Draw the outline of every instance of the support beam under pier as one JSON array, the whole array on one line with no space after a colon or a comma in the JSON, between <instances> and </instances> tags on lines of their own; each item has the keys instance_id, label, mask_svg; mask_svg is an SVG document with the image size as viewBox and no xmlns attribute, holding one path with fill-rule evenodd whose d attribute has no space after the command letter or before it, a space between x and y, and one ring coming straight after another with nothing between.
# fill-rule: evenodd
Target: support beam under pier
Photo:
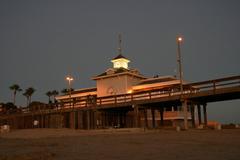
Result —
<instances>
[{"instance_id":1,"label":"support beam under pier","mask_svg":"<svg viewBox=\"0 0 240 160\"><path fill-rule=\"evenodd\" d=\"M134 127L138 128L139 126L139 109L138 105L132 105L132 106L134 110Z\"/></svg>"},{"instance_id":2,"label":"support beam under pier","mask_svg":"<svg viewBox=\"0 0 240 160\"><path fill-rule=\"evenodd\" d=\"M152 128L156 128L155 119L155 109L153 108L151 108L152 120Z\"/></svg>"},{"instance_id":3,"label":"support beam under pier","mask_svg":"<svg viewBox=\"0 0 240 160\"><path fill-rule=\"evenodd\" d=\"M202 124L201 115L201 108L200 104L197 104L197 108L198 116L198 122L199 124L197 125L201 125Z\"/></svg>"},{"instance_id":4,"label":"support beam under pier","mask_svg":"<svg viewBox=\"0 0 240 160\"><path fill-rule=\"evenodd\" d=\"M205 104L207 103L203 104L203 108L204 120L204 125L207 126L207 113L206 108L207 104Z\"/></svg>"},{"instance_id":5,"label":"support beam under pier","mask_svg":"<svg viewBox=\"0 0 240 160\"><path fill-rule=\"evenodd\" d=\"M195 105L191 104L191 115L192 127L195 128L196 127L195 122Z\"/></svg>"},{"instance_id":6,"label":"support beam under pier","mask_svg":"<svg viewBox=\"0 0 240 160\"><path fill-rule=\"evenodd\" d=\"M184 129L187 130L188 130L188 115L187 106L187 102L185 99L182 103L183 110L184 114Z\"/></svg>"},{"instance_id":7,"label":"support beam under pier","mask_svg":"<svg viewBox=\"0 0 240 160\"><path fill-rule=\"evenodd\" d=\"M147 128L148 128L148 123L147 110L145 107L143 111L144 113L144 127Z\"/></svg>"},{"instance_id":8,"label":"support beam under pier","mask_svg":"<svg viewBox=\"0 0 240 160\"><path fill-rule=\"evenodd\" d=\"M159 111L160 113L160 125L163 126L164 126L164 117L163 116L164 112L164 108L162 106Z\"/></svg>"}]
</instances>

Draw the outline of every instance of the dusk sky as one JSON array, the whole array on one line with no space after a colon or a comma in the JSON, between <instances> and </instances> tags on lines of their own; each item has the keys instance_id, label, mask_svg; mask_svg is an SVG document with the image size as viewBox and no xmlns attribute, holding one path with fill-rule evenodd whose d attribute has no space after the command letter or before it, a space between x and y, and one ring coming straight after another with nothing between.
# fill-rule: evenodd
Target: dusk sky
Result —
<instances>
[{"instance_id":1,"label":"dusk sky","mask_svg":"<svg viewBox=\"0 0 240 160\"><path fill-rule=\"evenodd\" d=\"M44 94L50 90L60 90L67 88L66 75L74 76L73 88L77 89L88 87L95 87L95 82L90 78L103 72L112 65L110 60L117 56L117 34L122 32L123 46L123 55L131 60L130 67L138 69L143 75L150 77L157 75L163 76L176 74L177 67L176 58L176 37L179 33L184 36L184 42L182 46L183 70L184 79L193 82L238 75L240 75L240 0L130 0L5 0L0 0L0 70L1 75L0 84L0 102L12 101L12 91L8 88L13 84L19 84L23 90L32 86L36 90L31 100L36 101L48 102L48 97ZM227 123L234 122L240 122L240 100L221 102L207 105L209 119ZM17 105L26 106L26 99L20 92L17 97Z\"/></svg>"}]
</instances>

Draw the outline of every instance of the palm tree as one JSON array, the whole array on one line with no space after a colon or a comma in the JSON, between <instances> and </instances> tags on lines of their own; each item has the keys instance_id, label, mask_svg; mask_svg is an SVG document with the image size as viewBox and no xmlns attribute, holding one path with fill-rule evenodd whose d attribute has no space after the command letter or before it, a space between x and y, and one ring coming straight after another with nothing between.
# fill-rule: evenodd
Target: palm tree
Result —
<instances>
[{"instance_id":1,"label":"palm tree","mask_svg":"<svg viewBox=\"0 0 240 160\"><path fill-rule=\"evenodd\" d=\"M47 95L49 99L49 103L51 103L51 96L54 94L50 91L46 92L46 94Z\"/></svg>"},{"instance_id":2,"label":"palm tree","mask_svg":"<svg viewBox=\"0 0 240 160\"><path fill-rule=\"evenodd\" d=\"M54 103L56 101L55 97L60 93L56 90L53 90L52 93L54 99Z\"/></svg>"},{"instance_id":3,"label":"palm tree","mask_svg":"<svg viewBox=\"0 0 240 160\"><path fill-rule=\"evenodd\" d=\"M65 88L60 92L65 95L66 94L68 93L68 89L66 88Z\"/></svg>"},{"instance_id":4,"label":"palm tree","mask_svg":"<svg viewBox=\"0 0 240 160\"><path fill-rule=\"evenodd\" d=\"M13 91L13 104L15 105L16 100L16 96L17 92L23 91L22 90L18 84L14 84L8 88L11 88L9 89Z\"/></svg>"},{"instance_id":5,"label":"palm tree","mask_svg":"<svg viewBox=\"0 0 240 160\"><path fill-rule=\"evenodd\" d=\"M29 94L28 96L26 89L25 92L24 91L23 96L25 96L27 100L27 107L29 104Z\"/></svg>"},{"instance_id":6,"label":"palm tree","mask_svg":"<svg viewBox=\"0 0 240 160\"><path fill-rule=\"evenodd\" d=\"M35 91L35 89L31 87L30 86L27 90L27 92L30 98L29 99L30 101L29 102L31 103L31 98L33 94Z\"/></svg>"},{"instance_id":7,"label":"palm tree","mask_svg":"<svg viewBox=\"0 0 240 160\"><path fill-rule=\"evenodd\" d=\"M69 89L65 88L60 92L64 94L64 95L69 94ZM70 88L71 92L75 90L72 88L71 89Z\"/></svg>"},{"instance_id":8,"label":"palm tree","mask_svg":"<svg viewBox=\"0 0 240 160\"><path fill-rule=\"evenodd\" d=\"M35 89L31 87L30 87L28 88L27 88L23 94L27 99L27 106L31 103L31 99L32 95L35 91Z\"/></svg>"}]
</instances>

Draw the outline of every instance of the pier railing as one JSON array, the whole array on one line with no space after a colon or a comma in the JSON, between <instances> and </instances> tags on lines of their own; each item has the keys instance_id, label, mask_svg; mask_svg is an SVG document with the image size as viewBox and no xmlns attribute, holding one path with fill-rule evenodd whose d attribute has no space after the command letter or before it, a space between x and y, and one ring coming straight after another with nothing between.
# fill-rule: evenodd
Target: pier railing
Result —
<instances>
[{"instance_id":1,"label":"pier railing","mask_svg":"<svg viewBox=\"0 0 240 160\"><path fill-rule=\"evenodd\" d=\"M179 85L175 85L175 86L162 89L154 89L147 91L135 92L127 94L121 94L109 96L102 97L90 96L83 97L80 99L76 100L72 99L71 102L66 102L65 101L64 106L68 108L74 107L78 108L79 107L88 107L95 106L100 107L106 105L116 105L128 103L133 103L134 101L145 100L150 100L159 98L163 98L167 97L176 96L180 97L181 94ZM205 81L200 82L183 84L183 96L186 96L196 94L200 92L207 91L212 91L213 95L216 91L220 89L233 87L236 88L240 88L240 76L231 76L233 77L228 77L224 78L216 79Z\"/></svg>"},{"instance_id":2,"label":"pier railing","mask_svg":"<svg viewBox=\"0 0 240 160\"><path fill-rule=\"evenodd\" d=\"M135 92L127 94L113 95L114 96L97 97L92 95L81 97L76 98L68 99L62 102L54 103L53 104L44 106L44 107L40 106L38 110L31 110L27 108L22 109L22 113L32 113L37 112L42 114L60 111L76 109L81 108L89 108L96 107L100 108L104 106L109 106L114 107L120 105L129 105L133 104L138 101L146 101L163 98L175 96L179 100L181 94L179 85L175 85L175 86L162 89L154 89L147 91ZM227 88L240 88L240 76L233 76L229 77L211 80L193 83L183 84L183 91L182 96L190 96L202 92L207 91L211 91L214 95L217 90Z\"/></svg>"}]
</instances>

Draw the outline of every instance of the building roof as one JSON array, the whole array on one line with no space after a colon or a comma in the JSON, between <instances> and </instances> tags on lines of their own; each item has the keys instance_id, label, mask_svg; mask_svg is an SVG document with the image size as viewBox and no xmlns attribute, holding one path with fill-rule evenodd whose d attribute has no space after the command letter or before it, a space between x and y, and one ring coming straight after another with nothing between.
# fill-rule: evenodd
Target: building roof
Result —
<instances>
[{"instance_id":1,"label":"building roof","mask_svg":"<svg viewBox=\"0 0 240 160\"><path fill-rule=\"evenodd\" d=\"M118 55L118 56L112 59L113 60L119 59L121 58L128 59L125 57L121 54Z\"/></svg>"},{"instance_id":2,"label":"building roof","mask_svg":"<svg viewBox=\"0 0 240 160\"><path fill-rule=\"evenodd\" d=\"M110 68L103 73L100 74L92 78L94 80L101 78L111 77L112 76L116 76L120 75L127 74L137 77L145 79L145 77L139 73L136 69L128 69L124 68L120 67L122 68Z\"/></svg>"},{"instance_id":3,"label":"building roof","mask_svg":"<svg viewBox=\"0 0 240 160\"><path fill-rule=\"evenodd\" d=\"M157 89L164 89L175 88L179 88L180 84L180 80L173 76L166 76L162 77L158 77L150 78L142 80L137 84L133 86L133 90L136 91L143 91ZM183 87L186 88L194 88L191 86L187 85L187 81L184 80L183 83Z\"/></svg>"},{"instance_id":4,"label":"building roof","mask_svg":"<svg viewBox=\"0 0 240 160\"><path fill-rule=\"evenodd\" d=\"M110 70L112 74L123 73L124 72L128 72L129 70L130 69L126 69L121 67L122 68L111 68L106 71L105 72L98 75L95 77L99 77L109 75Z\"/></svg>"},{"instance_id":5,"label":"building roof","mask_svg":"<svg viewBox=\"0 0 240 160\"><path fill-rule=\"evenodd\" d=\"M133 92L138 91L144 91L158 89L168 89L176 86L177 84L177 87L180 83L180 81L174 77L170 76L165 76L163 77L158 77L150 78L145 80L141 80L140 83L136 84L132 89L135 91Z\"/></svg>"},{"instance_id":6,"label":"building roof","mask_svg":"<svg viewBox=\"0 0 240 160\"><path fill-rule=\"evenodd\" d=\"M145 79L147 80L143 80L137 85L150 84L157 83L166 82L174 80L178 80L174 77L172 76L163 76L165 77L160 77Z\"/></svg>"},{"instance_id":7,"label":"building roof","mask_svg":"<svg viewBox=\"0 0 240 160\"><path fill-rule=\"evenodd\" d=\"M90 92L97 91L97 88L95 87L91 88L86 88L75 90L70 93L74 94L83 93Z\"/></svg>"}]
</instances>

